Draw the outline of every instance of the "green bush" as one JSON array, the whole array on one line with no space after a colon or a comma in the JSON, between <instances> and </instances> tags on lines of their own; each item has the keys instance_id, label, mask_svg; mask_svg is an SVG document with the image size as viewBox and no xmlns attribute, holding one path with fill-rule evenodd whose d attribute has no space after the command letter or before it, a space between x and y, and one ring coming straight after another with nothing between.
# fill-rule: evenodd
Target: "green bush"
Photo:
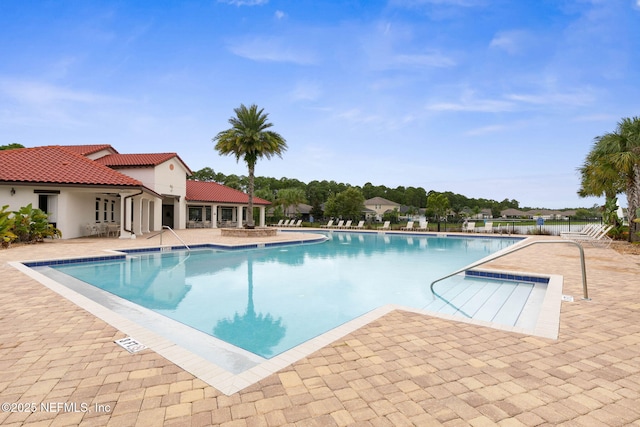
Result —
<instances>
[{"instance_id":1,"label":"green bush","mask_svg":"<svg viewBox=\"0 0 640 427\"><path fill-rule=\"evenodd\" d=\"M13 233L14 223L12 216L10 218L11 212L7 211L9 206L5 204L0 210L0 245L3 247L7 247L18 237Z\"/></svg>"},{"instance_id":2,"label":"green bush","mask_svg":"<svg viewBox=\"0 0 640 427\"><path fill-rule=\"evenodd\" d=\"M48 222L48 215L39 209L33 209L32 204L30 204L13 213L13 233L17 236L17 240L21 242L40 242L49 237L61 237L61 232Z\"/></svg>"}]
</instances>

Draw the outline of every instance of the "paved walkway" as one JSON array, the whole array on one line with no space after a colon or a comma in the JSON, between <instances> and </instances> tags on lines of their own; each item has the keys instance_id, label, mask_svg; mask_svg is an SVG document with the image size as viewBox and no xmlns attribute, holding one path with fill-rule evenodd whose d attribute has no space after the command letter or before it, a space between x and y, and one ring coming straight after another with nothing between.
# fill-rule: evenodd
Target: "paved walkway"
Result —
<instances>
[{"instance_id":1,"label":"paved walkway","mask_svg":"<svg viewBox=\"0 0 640 427\"><path fill-rule=\"evenodd\" d=\"M112 342L126 335L7 265L6 261L99 254L105 249L159 244L154 240L93 239L50 242L0 251L1 292L0 309L0 402L8 402L0 412L1 426L41 426L155 426L159 425L194 426L379 426L474 425L534 426L542 425L595 426L640 425L640 256L621 255L610 249L586 248L590 301L583 301L577 249L568 245L538 245L493 262L495 268L565 275L564 294L574 296L574 302L562 302L559 340L537 338L400 311L393 312L234 395L225 395L150 350L131 355ZM215 231L181 230L180 234L187 242L222 241Z\"/></svg>"}]
</instances>

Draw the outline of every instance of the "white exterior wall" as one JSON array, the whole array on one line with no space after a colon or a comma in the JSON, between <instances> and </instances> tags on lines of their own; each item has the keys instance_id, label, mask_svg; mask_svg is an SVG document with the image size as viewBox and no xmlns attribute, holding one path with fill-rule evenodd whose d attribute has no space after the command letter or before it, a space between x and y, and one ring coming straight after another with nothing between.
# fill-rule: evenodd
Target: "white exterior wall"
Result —
<instances>
[{"instance_id":1,"label":"white exterior wall","mask_svg":"<svg viewBox=\"0 0 640 427\"><path fill-rule=\"evenodd\" d=\"M57 228L62 231L62 238L66 239L80 237L86 234L85 227L87 223L95 224L95 198L100 196L93 192L81 191L73 191L69 189L59 188L60 194L56 194L56 216L55 220ZM33 192L36 190L53 190L57 191L58 189L36 186L10 186L2 185L0 188L0 206L9 205L8 211L16 211L25 206L31 203L33 208L38 208L39 194ZM10 192L12 187L16 190L15 195L11 196Z\"/></svg>"},{"instance_id":2,"label":"white exterior wall","mask_svg":"<svg viewBox=\"0 0 640 427\"><path fill-rule=\"evenodd\" d=\"M179 200L174 201L174 228L178 229L182 229L186 228L187 215L186 192L186 179L188 171L175 157L154 168L154 187L150 187L156 192L163 195L179 196ZM154 223L162 225L161 208L160 206L159 215Z\"/></svg>"},{"instance_id":3,"label":"white exterior wall","mask_svg":"<svg viewBox=\"0 0 640 427\"><path fill-rule=\"evenodd\" d=\"M0 208L6 205L9 205L8 211L16 211L20 208L25 206L31 203L36 209L38 206L38 195L34 193L34 187L15 186L5 185L0 185ZM11 195L11 191L12 187L15 191L15 195Z\"/></svg>"}]
</instances>

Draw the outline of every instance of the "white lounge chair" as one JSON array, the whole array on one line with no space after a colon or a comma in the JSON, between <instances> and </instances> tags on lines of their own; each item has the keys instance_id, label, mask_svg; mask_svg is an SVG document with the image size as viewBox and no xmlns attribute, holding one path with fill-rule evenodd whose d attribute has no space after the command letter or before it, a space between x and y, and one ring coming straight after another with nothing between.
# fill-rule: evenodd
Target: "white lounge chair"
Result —
<instances>
[{"instance_id":1,"label":"white lounge chair","mask_svg":"<svg viewBox=\"0 0 640 427\"><path fill-rule=\"evenodd\" d=\"M353 226L350 228L355 229L363 229L364 227L364 222L366 221L362 220L361 221L360 220L356 226Z\"/></svg>"},{"instance_id":2,"label":"white lounge chair","mask_svg":"<svg viewBox=\"0 0 640 427\"><path fill-rule=\"evenodd\" d=\"M493 222L485 222L485 224L483 230L484 233L493 233Z\"/></svg>"},{"instance_id":3,"label":"white lounge chair","mask_svg":"<svg viewBox=\"0 0 640 427\"><path fill-rule=\"evenodd\" d=\"M414 221L408 221L406 227L402 227L402 230L413 230L414 226Z\"/></svg>"},{"instance_id":4,"label":"white lounge chair","mask_svg":"<svg viewBox=\"0 0 640 427\"><path fill-rule=\"evenodd\" d=\"M344 223L344 220L339 220L338 224L332 227L333 228L338 228L338 229L343 227Z\"/></svg>"},{"instance_id":5,"label":"white lounge chair","mask_svg":"<svg viewBox=\"0 0 640 427\"><path fill-rule=\"evenodd\" d=\"M271 225L277 227L283 226L282 225L284 220L282 219L280 219L277 224Z\"/></svg>"},{"instance_id":6,"label":"white lounge chair","mask_svg":"<svg viewBox=\"0 0 640 427\"><path fill-rule=\"evenodd\" d=\"M604 226L600 224L587 224L579 231L560 232L560 236L563 238L569 238L572 236L586 236L593 235L600 231Z\"/></svg>"},{"instance_id":7,"label":"white lounge chair","mask_svg":"<svg viewBox=\"0 0 640 427\"><path fill-rule=\"evenodd\" d=\"M341 227L340 228L348 229L351 228L352 220L349 220Z\"/></svg>"},{"instance_id":8,"label":"white lounge chair","mask_svg":"<svg viewBox=\"0 0 640 427\"><path fill-rule=\"evenodd\" d=\"M334 220L330 220L327 224L322 226L322 228L331 228L333 225Z\"/></svg>"},{"instance_id":9,"label":"white lounge chair","mask_svg":"<svg viewBox=\"0 0 640 427\"><path fill-rule=\"evenodd\" d=\"M285 220L281 226L284 227L288 227L290 222L290 220Z\"/></svg>"},{"instance_id":10,"label":"white lounge chair","mask_svg":"<svg viewBox=\"0 0 640 427\"><path fill-rule=\"evenodd\" d=\"M390 221L385 221L383 225L380 229L383 230L388 230L392 229L390 227Z\"/></svg>"},{"instance_id":11,"label":"white lounge chair","mask_svg":"<svg viewBox=\"0 0 640 427\"><path fill-rule=\"evenodd\" d=\"M428 231L428 221L424 220L420 220L419 223L419 225L417 229L419 231Z\"/></svg>"},{"instance_id":12,"label":"white lounge chair","mask_svg":"<svg viewBox=\"0 0 640 427\"><path fill-rule=\"evenodd\" d=\"M463 224L462 231L465 232L471 233L475 232L475 222L467 222Z\"/></svg>"},{"instance_id":13,"label":"white lounge chair","mask_svg":"<svg viewBox=\"0 0 640 427\"><path fill-rule=\"evenodd\" d=\"M575 242L580 243L589 243L595 246L603 246L607 247L611 244L612 240L607 234L613 227L613 224L605 227L601 228L593 234L587 234L583 236L579 235L574 235L566 238Z\"/></svg>"},{"instance_id":14,"label":"white lounge chair","mask_svg":"<svg viewBox=\"0 0 640 427\"><path fill-rule=\"evenodd\" d=\"M296 223L291 225L291 226L296 227L301 227L302 221L302 219L299 219Z\"/></svg>"}]
</instances>

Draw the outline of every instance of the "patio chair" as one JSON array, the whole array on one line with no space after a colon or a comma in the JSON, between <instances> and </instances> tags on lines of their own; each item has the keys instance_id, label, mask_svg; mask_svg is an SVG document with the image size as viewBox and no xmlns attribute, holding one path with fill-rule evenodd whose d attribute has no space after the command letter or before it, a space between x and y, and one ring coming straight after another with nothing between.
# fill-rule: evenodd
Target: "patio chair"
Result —
<instances>
[{"instance_id":1,"label":"patio chair","mask_svg":"<svg viewBox=\"0 0 640 427\"><path fill-rule=\"evenodd\" d=\"M343 227L344 223L344 220L340 220L337 225L331 227L334 228L338 228L338 229Z\"/></svg>"},{"instance_id":2,"label":"patio chair","mask_svg":"<svg viewBox=\"0 0 640 427\"><path fill-rule=\"evenodd\" d=\"M465 232L471 233L475 232L475 222L467 222L463 224L462 231Z\"/></svg>"},{"instance_id":3,"label":"patio chair","mask_svg":"<svg viewBox=\"0 0 640 427\"><path fill-rule=\"evenodd\" d=\"M485 222L485 224L483 230L484 233L493 233L493 222Z\"/></svg>"},{"instance_id":4,"label":"patio chair","mask_svg":"<svg viewBox=\"0 0 640 427\"><path fill-rule=\"evenodd\" d=\"M428 221L424 220L420 220L419 223L419 225L417 229L419 231L428 231Z\"/></svg>"},{"instance_id":5,"label":"patio chair","mask_svg":"<svg viewBox=\"0 0 640 427\"><path fill-rule=\"evenodd\" d=\"M560 236L563 238L571 238L571 236L579 236L577 237L594 235L604 227L603 225L599 224L587 224L579 231L560 232Z\"/></svg>"},{"instance_id":6,"label":"patio chair","mask_svg":"<svg viewBox=\"0 0 640 427\"><path fill-rule=\"evenodd\" d=\"M282 226L284 220L282 219L280 219L277 224L272 224L272 226L278 227Z\"/></svg>"},{"instance_id":7,"label":"patio chair","mask_svg":"<svg viewBox=\"0 0 640 427\"><path fill-rule=\"evenodd\" d=\"M353 226L350 228L355 229L363 229L364 227L364 222L366 221L362 220L361 221L360 220L356 226Z\"/></svg>"},{"instance_id":8,"label":"patio chair","mask_svg":"<svg viewBox=\"0 0 640 427\"><path fill-rule=\"evenodd\" d=\"M589 243L593 246L603 246L608 247L611 243L612 239L606 234L613 228L613 224L602 228L594 234L587 234L583 236L579 235L574 235L566 238L580 244L585 243Z\"/></svg>"},{"instance_id":9,"label":"patio chair","mask_svg":"<svg viewBox=\"0 0 640 427\"><path fill-rule=\"evenodd\" d=\"M342 227L339 228L347 229L351 228L352 222L352 220L348 220Z\"/></svg>"},{"instance_id":10,"label":"patio chair","mask_svg":"<svg viewBox=\"0 0 640 427\"><path fill-rule=\"evenodd\" d=\"M390 225L390 221L385 221L383 225L380 229L383 230L391 230Z\"/></svg>"},{"instance_id":11,"label":"patio chair","mask_svg":"<svg viewBox=\"0 0 640 427\"><path fill-rule=\"evenodd\" d=\"M413 230L414 226L414 221L408 221L406 227L402 227L401 230L405 230L410 231L408 230Z\"/></svg>"},{"instance_id":12,"label":"patio chair","mask_svg":"<svg viewBox=\"0 0 640 427\"><path fill-rule=\"evenodd\" d=\"M293 224L290 226L297 227L301 227L302 221L302 219L299 219L295 224L294 226Z\"/></svg>"},{"instance_id":13,"label":"patio chair","mask_svg":"<svg viewBox=\"0 0 640 427\"><path fill-rule=\"evenodd\" d=\"M291 221L287 219L287 220L284 221L281 226L284 227L288 227L290 222Z\"/></svg>"},{"instance_id":14,"label":"patio chair","mask_svg":"<svg viewBox=\"0 0 640 427\"><path fill-rule=\"evenodd\" d=\"M322 228L331 228L333 225L334 220L330 220L327 224L322 226Z\"/></svg>"}]
</instances>

